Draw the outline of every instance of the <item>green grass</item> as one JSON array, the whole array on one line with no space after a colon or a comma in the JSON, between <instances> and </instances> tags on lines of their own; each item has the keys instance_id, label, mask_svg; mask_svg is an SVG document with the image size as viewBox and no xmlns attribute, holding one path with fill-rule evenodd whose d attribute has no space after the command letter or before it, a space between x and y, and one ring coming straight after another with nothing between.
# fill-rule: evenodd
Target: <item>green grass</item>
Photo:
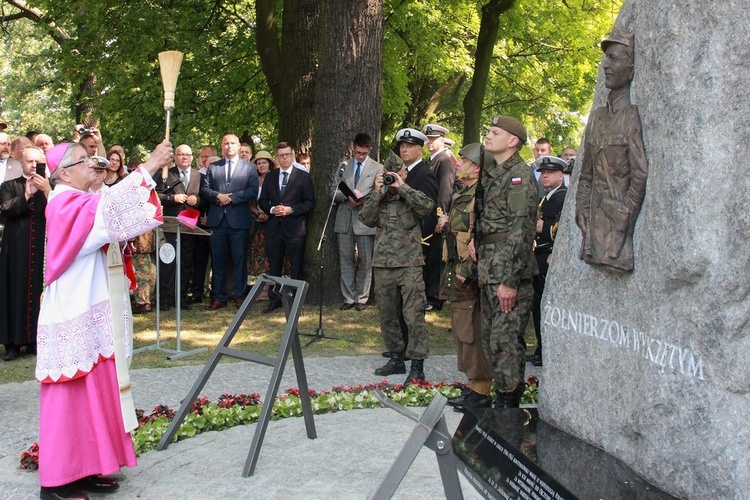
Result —
<instances>
[{"instance_id":1,"label":"green grass","mask_svg":"<svg viewBox=\"0 0 750 500\"><path fill-rule=\"evenodd\" d=\"M339 339L321 339L302 349L305 357L328 357L346 355L369 355L381 353L384 349L380 335L377 308L371 307L361 312L354 310L340 311L337 305L323 308L323 331L326 337L335 337ZM168 353L156 349L143 351L134 355L131 369L148 368L160 368L191 365L204 365L208 359L212 350L217 346L236 313L236 309L231 305L217 311L206 311L201 307L194 305L191 311L183 311L181 317L181 350L186 351L206 347L209 351L174 360L167 359ZM251 308L230 347L263 355L275 356L278 352L285 327L284 315L280 311L266 315L260 312L266 303L260 301ZM442 311L426 313L426 320L430 338L430 354L435 355L455 354L455 349L450 328L450 307L448 303ZM34 380L35 356L23 356L11 362L0 362L0 384ZM150 346L156 343L156 312L134 317L134 348ZM161 326L160 345L167 349L176 349L176 321L175 310L161 313ZM318 325L318 306L305 306L299 322L299 333L314 334ZM525 334L528 345L534 343L533 325L531 321ZM299 338L303 346L312 339L304 336Z\"/></svg>"}]
</instances>

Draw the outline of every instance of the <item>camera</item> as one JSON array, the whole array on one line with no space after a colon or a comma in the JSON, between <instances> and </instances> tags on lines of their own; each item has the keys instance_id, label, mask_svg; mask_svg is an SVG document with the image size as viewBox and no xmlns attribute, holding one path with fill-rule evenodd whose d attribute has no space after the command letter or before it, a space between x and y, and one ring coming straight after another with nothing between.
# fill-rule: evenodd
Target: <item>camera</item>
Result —
<instances>
[{"instance_id":1,"label":"camera","mask_svg":"<svg viewBox=\"0 0 750 500\"><path fill-rule=\"evenodd\" d=\"M385 173L383 178L385 186L386 185L390 185L396 182L396 174L389 173Z\"/></svg>"},{"instance_id":2,"label":"camera","mask_svg":"<svg viewBox=\"0 0 750 500\"><path fill-rule=\"evenodd\" d=\"M76 130L79 135L89 134L93 133L94 129L86 126L82 124L78 124L77 126L76 124Z\"/></svg>"}]
</instances>

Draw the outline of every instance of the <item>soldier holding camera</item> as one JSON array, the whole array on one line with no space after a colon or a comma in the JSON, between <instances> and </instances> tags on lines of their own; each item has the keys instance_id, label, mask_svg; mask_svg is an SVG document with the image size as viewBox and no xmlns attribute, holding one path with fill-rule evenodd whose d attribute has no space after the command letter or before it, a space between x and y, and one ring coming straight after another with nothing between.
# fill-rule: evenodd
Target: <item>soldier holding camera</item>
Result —
<instances>
[{"instance_id":1,"label":"soldier holding camera","mask_svg":"<svg viewBox=\"0 0 750 500\"><path fill-rule=\"evenodd\" d=\"M420 222L431 213L435 204L427 195L405 183L408 167L408 163L398 173L390 172L378 174L375 179L373 192L360 211L359 220L368 227L376 227L372 266L375 282L375 296L379 307L381 332L390 360L374 374L383 376L406 373L404 357L411 358L410 371L404 384L425 380L423 364L428 354L428 339L424 318L426 300L422 269L424 261L421 247L422 231ZM408 342L403 337L400 322L401 315L408 329ZM423 135L415 130L408 129L407 137L418 137ZM400 142L400 147L412 147L414 143ZM400 130L399 137L405 135Z\"/></svg>"}]
</instances>

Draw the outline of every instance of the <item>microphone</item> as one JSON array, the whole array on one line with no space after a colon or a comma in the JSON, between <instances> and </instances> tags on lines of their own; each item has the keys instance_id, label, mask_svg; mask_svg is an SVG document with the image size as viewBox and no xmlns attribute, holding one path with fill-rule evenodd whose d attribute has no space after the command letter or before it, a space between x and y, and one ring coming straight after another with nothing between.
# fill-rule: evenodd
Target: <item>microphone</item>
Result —
<instances>
[{"instance_id":1,"label":"microphone","mask_svg":"<svg viewBox=\"0 0 750 500\"><path fill-rule=\"evenodd\" d=\"M178 184L182 182L181 179L178 179L168 186L162 190L162 193L165 194L169 194Z\"/></svg>"},{"instance_id":2,"label":"microphone","mask_svg":"<svg viewBox=\"0 0 750 500\"><path fill-rule=\"evenodd\" d=\"M347 165L345 161L342 161L340 165L339 173L339 177L342 178L345 171Z\"/></svg>"}]
</instances>

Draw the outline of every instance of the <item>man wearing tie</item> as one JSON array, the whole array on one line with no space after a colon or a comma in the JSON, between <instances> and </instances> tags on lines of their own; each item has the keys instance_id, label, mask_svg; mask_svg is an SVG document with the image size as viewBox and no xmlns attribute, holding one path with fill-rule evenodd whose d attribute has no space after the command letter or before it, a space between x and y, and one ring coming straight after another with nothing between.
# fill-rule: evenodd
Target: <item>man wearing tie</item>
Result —
<instances>
[{"instance_id":1,"label":"man wearing tie","mask_svg":"<svg viewBox=\"0 0 750 500\"><path fill-rule=\"evenodd\" d=\"M193 157L191 148L185 144L176 147L174 159L176 165L168 171L166 180L161 179L157 185L157 192L163 208L163 214L167 216L176 216L182 211L189 208L200 209L202 204L200 196L201 182L200 172L192 170L191 166ZM181 234L181 269L180 289L181 297L181 308L190 310L190 306L186 299L191 271L195 240L205 236L198 236L187 234ZM171 263L160 265L160 308L165 311L171 309L175 302L175 261ZM166 241L176 247L176 233L165 233Z\"/></svg>"},{"instance_id":2,"label":"man wearing tie","mask_svg":"<svg viewBox=\"0 0 750 500\"><path fill-rule=\"evenodd\" d=\"M233 283L232 287L236 308L241 305L246 294L247 282L247 274L246 265L250 231L252 227L252 219L248 203L257 196L259 183L255 165L239 158L240 141L235 134L226 134L222 140L222 159L209 165L204 184L201 189L201 196L209 205L207 216L207 226L213 231L210 237L212 260L212 288L215 300L205 308L212 311L226 306L228 298L227 289L227 260L231 255L233 272Z\"/></svg>"},{"instance_id":3,"label":"man wearing tie","mask_svg":"<svg viewBox=\"0 0 750 500\"><path fill-rule=\"evenodd\" d=\"M312 182L309 174L303 170L292 167L295 160L294 151L288 143L280 142L277 146L276 158L279 168L269 172L266 176L258 203L262 211L270 215L265 226L266 250L270 266L269 273L273 276L281 276L283 259L286 254L292 267L291 272L291 279L302 279L303 261L306 232L306 216L315 206ZM269 294L269 303L263 312L270 312L281 307L281 296L273 289Z\"/></svg>"},{"instance_id":4,"label":"man wearing tie","mask_svg":"<svg viewBox=\"0 0 750 500\"><path fill-rule=\"evenodd\" d=\"M345 311L354 307L359 311L365 310L371 286L373 246L376 229L368 227L359 221L358 215L365 200L372 192L375 176L382 172L383 166L368 156L372 148L372 140L369 135L362 133L356 135L353 141L353 157L334 179L333 197L338 205L335 222L334 230L338 237L341 274L340 285L344 301L340 308ZM357 200L351 197L347 198L337 187L342 180L357 196Z\"/></svg>"}]
</instances>

